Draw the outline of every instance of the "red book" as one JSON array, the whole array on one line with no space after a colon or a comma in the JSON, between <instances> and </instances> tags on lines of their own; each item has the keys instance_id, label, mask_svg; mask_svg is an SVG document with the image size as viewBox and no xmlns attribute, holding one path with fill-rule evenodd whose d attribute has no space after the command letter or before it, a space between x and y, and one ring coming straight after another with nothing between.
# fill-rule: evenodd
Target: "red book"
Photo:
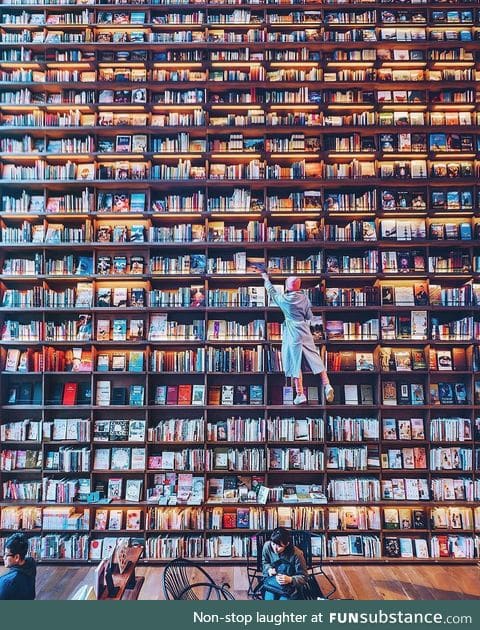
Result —
<instances>
[{"instance_id":1,"label":"red book","mask_svg":"<svg viewBox=\"0 0 480 630\"><path fill-rule=\"evenodd\" d=\"M221 397L221 387L216 385L212 385L208 390L208 405L220 405Z\"/></svg>"},{"instance_id":2,"label":"red book","mask_svg":"<svg viewBox=\"0 0 480 630\"><path fill-rule=\"evenodd\" d=\"M78 383L74 382L66 382L63 393L63 401L62 401L64 405L75 405L77 396Z\"/></svg>"},{"instance_id":3,"label":"red book","mask_svg":"<svg viewBox=\"0 0 480 630\"><path fill-rule=\"evenodd\" d=\"M454 370L461 371L467 371L467 365L465 348L457 347L452 349L453 366Z\"/></svg>"},{"instance_id":4,"label":"red book","mask_svg":"<svg viewBox=\"0 0 480 630\"><path fill-rule=\"evenodd\" d=\"M414 464L415 468L426 468L426 453L425 448L421 447L416 447L418 448L414 448Z\"/></svg>"},{"instance_id":5,"label":"red book","mask_svg":"<svg viewBox=\"0 0 480 630\"><path fill-rule=\"evenodd\" d=\"M449 550L448 537L445 535L439 535L438 537L439 553L440 557L449 557L450 555Z\"/></svg>"},{"instance_id":6,"label":"red book","mask_svg":"<svg viewBox=\"0 0 480 630\"><path fill-rule=\"evenodd\" d=\"M167 387L167 405L177 405L178 403L178 386L174 385Z\"/></svg>"},{"instance_id":7,"label":"red book","mask_svg":"<svg viewBox=\"0 0 480 630\"><path fill-rule=\"evenodd\" d=\"M192 384L180 384L178 387L178 405L190 405L192 396Z\"/></svg>"},{"instance_id":8,"label":"red book","mask_svg":"<svg viewBox=\"0 0 480 630\"><path fill-rule=\"evenodd\" d=\"M237 517L236 512L224 512L223 515L223 528L226 529L233 529L237 527Z\"/></svg>"}]
</instances>

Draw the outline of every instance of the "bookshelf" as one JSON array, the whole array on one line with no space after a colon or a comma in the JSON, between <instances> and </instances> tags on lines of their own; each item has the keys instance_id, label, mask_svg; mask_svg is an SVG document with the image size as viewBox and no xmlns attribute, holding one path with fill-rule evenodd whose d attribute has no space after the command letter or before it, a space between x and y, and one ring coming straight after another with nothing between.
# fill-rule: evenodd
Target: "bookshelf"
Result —
<instances>
[{"instance_id":1,"label":"bookshelf","mask_svg":"<svg viewBox=\"0 0 480 630\"><path fill-rule=\"evenodd\" d=\"M95 562L122 536L144 543L147 562L161 563L178 554L220 563L244 563L254 531L283 523L317 532L315 552L329 562L475 562L480 554L480 429L479 324L480 144L478 103L480 8L477 2L235 2L3 2L0 28L1 228L0 257L1 381L0 546L12 530L26 530L37 559L47 562ZM325 407L318 381L306 373L309 404L296 409L282 390L280 315L269 303L251 261L265 260L276 285L294 272L302 277L319 319L314 331L336 392L333 404Z\"/></svg>"}]
</instances>

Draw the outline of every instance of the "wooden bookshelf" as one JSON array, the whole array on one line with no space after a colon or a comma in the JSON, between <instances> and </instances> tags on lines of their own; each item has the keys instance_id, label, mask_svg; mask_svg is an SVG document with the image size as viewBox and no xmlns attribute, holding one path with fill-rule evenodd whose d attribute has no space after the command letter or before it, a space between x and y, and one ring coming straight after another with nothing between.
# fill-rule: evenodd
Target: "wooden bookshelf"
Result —
<instances>
[{"instance_id":1,"label":"wooden bookshelf","mask_svg":"<svg viewBox=\"0 0 480 630\"><path fill-rule=\"evenodd\" d=\"M479 2L198 2L3 2L0 29L0 229L0 347L1 391L0 546L12 530L26 530L37 558L45 562L94 562L122 536L145 545L145 563L161 563L178 554L220 563L243 563L250 550L248 539L259 529L289 523L318 533L316 550L327 562L475 562L480 552L480 417L476 417L480 398L480 261L477 244L480 233L480 111L478 105L480 10ZM277 286L290 274L300 275L321 323L315 332L335 390L334 404L325 406L318 378L305 374L311 401L301 408L283 402L279 328L281 313L270 305L250 259L265 261ZM266 505L257 502L258 485L271 489Z\"/></svg>"}]
</instances>

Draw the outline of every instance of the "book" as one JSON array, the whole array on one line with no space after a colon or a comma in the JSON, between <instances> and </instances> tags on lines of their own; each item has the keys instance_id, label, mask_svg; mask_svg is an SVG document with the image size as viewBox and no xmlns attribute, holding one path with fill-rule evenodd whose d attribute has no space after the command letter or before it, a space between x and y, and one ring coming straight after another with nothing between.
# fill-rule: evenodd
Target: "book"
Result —
<instances>
[{"instance_id":1,"label":"book","mask_svg":"<svg viewBox=\"0 0 480 630\"><path fill-rule=\"evenodd\" d=\"M74 382L66 382L63 389L63 396L62 405L76 405L78 387L78 383Z\"/></svg>"},{"instance_id":2,"label":"book","mask_svg":"<svg viewBox=\"0 0 480 630\"><path fill-rule=\"evenodd\" d=\"M399 529L400 527L399 513L398 509L394 508L384 508L383 513L384 511L384 527L387 529Z\"/></svg>"},{"instance_id":3,"label":"book","mask_svg":"<svg viewBox=\"0 0 480 630\"><path fill-rule=\"evenodd\" d=\"M382 381L382 405L397 405L397 392L396 383L392 381Z\"/></svg>"},{"instance_id":4,"label":"book","mask_svg":"<svg viewBox=\"0 0 480 630\"><path fill-rule=\"evenodd\" d=\"M150 316L149 340L154 341L165 339L167 335L167 313L155 313Z\"/></svg>"},{"instance_id":5,"label":"book","mask_svg":"<svg viewBox=\"0 0 480 630\"><path fill-rule=\"evenodd\" d=\"M111 381L103 381L101 380L97 382L96 397L96 406L106 406L110 405L111 389Z\"/></svg>"},{"instance_id":6,"label":"book","mask_svg":"<svg viewBox=\"0 0 480 630\"><path fill-rule=\"evenodd\" d=\"M193 384L192 389L192 400L191 404L194 406L203 406L205 403L205 385L201 384Z\"/></svg>"},{"instance_id":7,"label":"book","mask_svg":"<svg viewBox=\"0 0 480 630\"><path fill-rule=\"evenodd\" d=\"M178 403L178 386L176 385L167 385L166 404L169 405L177 405Z\"/></svg>"},{"instance_id":8,"label":"book","mask_svg":"<svg viewBox=\"0 0 480 630\"><path fill-rule=\"evenodd\" d=\"M229 405L233 405L234 401L234 385L228 385L224 384L226 385L222 385L221 394L221 402L222 406Z\"/></svg>"},{"instance_id":9,"label":"book","mask_svg":"<svg viewBox=\"0 0 480 630\"><path fill-rule=\"evenodd\" d=\"M167 386L165 385L157 385L155 389L155 393L154 402L155 405L164 405L166 404L167 392Z\"/></svg>"},{"instance_id":10,"label":"book","mask_svg":"<svg viewBox=\"0 0 480 630\"><path fill-rule=\"evenodd\" d=\"M345 405L358 405L359 403L358 392L358 388L356 384L344 384L344 395Z\"/></svg>"},{"instance_id":11,"label":"book","mask_svg":"<svg viewBox=\"0 0 480 630\"><path fill-rule=\"evenodd\" d=\"M250 405L256 406L264 404L263 391L263 385L257 384L251 384L249 387L249 397Z\"/></svg>"}]
</instances>

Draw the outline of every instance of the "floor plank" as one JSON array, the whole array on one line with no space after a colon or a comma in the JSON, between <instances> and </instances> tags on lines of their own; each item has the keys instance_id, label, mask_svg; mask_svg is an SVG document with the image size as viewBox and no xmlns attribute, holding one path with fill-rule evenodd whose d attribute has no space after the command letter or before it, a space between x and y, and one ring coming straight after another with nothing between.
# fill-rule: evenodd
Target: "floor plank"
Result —
<instances>
[{"instance_id":1,"label":"floor plank","mask_svg":"<svg viewBox=\"0 0 480 630\"><path fill-rule=\"evenodd\" d=\"M337 588L334 598L361 600L432 600L475 599L480 598L479 568L475 566L411 565L392 565L355 565L325 566L325 573L332 578ZM39 566L38 570L37 585L37 598L43 600L54 599L58 600L69 599L82 584L92 585L94 580L94 567ZM219 583L228 582L236 599L247 600L247 586L246 571L244 567L218 566L206 566L206 571ZM163 567L142 567L137 569L137 574L146 577L139 599L146 600L154 600L163 599L162 582Z\"/></svg>"}]
</instances>

